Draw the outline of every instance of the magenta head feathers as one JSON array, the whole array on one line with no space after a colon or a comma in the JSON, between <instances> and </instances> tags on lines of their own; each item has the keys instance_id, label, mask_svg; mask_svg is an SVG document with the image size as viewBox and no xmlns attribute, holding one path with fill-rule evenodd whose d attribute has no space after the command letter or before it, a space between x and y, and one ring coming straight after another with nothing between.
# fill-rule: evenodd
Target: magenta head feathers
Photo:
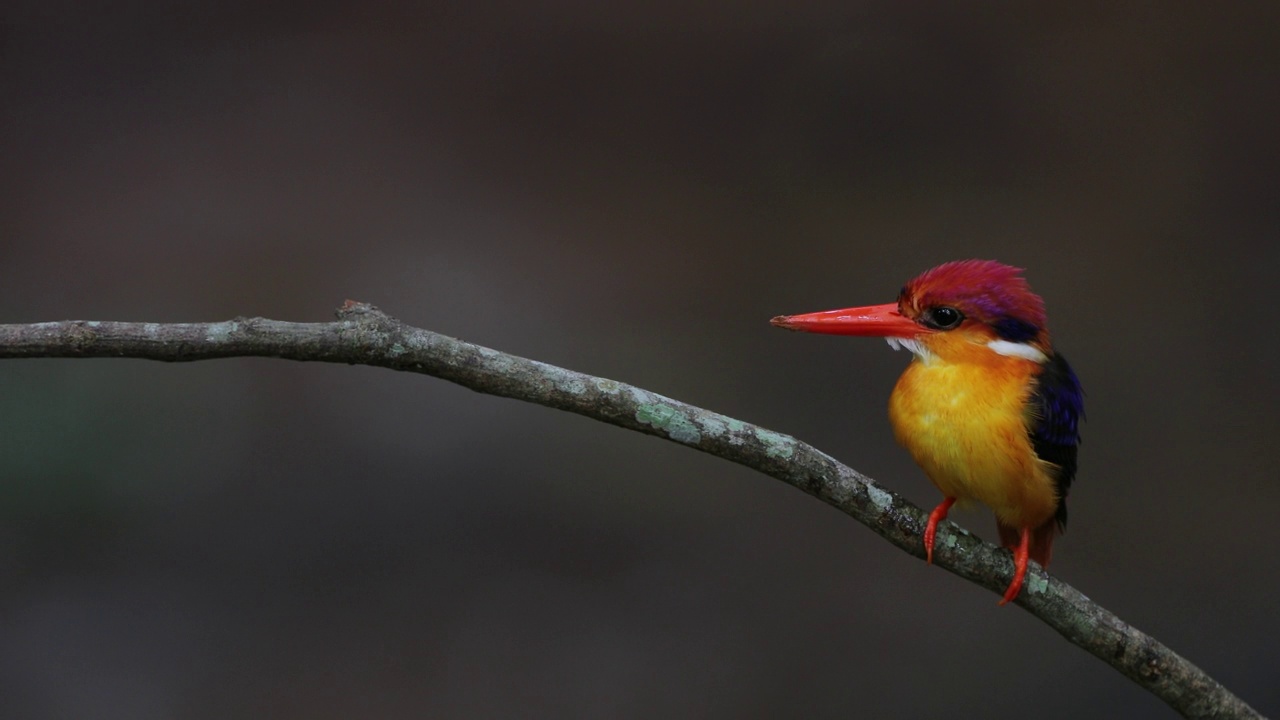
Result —
<instances>
[{"instance_id":1,"label":"magenta head feathers","mask_svg":"<svg viewBox=\"0 0 1280 720\"><path fill-rule=\"evenodd\" d=\"M926 271L908 282L899 295L899 311L906 317L918 317L926 309L941 306L954 307L967 317L989 325L1001 339L1013 342L1048 342L1046 316L1042 299L1034 293L1021 275L1022 269L989 260L964 260L949 262Z\"/></svg>"}]
</instances>

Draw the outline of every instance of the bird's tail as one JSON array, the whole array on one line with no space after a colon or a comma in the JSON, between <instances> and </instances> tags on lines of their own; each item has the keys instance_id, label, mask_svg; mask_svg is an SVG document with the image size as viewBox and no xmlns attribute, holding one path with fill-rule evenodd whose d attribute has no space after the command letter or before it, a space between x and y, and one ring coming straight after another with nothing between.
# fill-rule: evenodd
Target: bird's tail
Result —
<instances>
[{"instance_id":1,"label":"bird's tail","mask_svg":"<svg viewBox=\"0 0 1280 720\"><path fill-rule=\"evenodd\" d=\"M1029 545L1029 557L1039 563L1042 567L1047 568L1051 559L1053 541L1059 530L1056 520L1052 519L1043 524L1031 530ZM1003 524L997 521L1001 544L1014 552L1019 545L1021 529L1017 527Z\"/></svg>"}]
</instances>

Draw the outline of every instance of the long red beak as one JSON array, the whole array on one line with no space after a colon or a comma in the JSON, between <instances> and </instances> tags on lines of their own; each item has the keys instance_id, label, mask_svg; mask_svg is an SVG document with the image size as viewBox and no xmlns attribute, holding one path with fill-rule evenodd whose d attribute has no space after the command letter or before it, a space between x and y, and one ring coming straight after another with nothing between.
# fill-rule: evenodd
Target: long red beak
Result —
<instances>
[{"instance_id":1,"label":"long red beak","mask_svg":"<svg viewBox=\"0 0 1280 720\"><path fill-rule=\"evenodd\" d=\"M779 316L772 319L770 324L787 329L815 333L856 336L910 339L931 331L899 313L897 304L879 305L851 308L788 316Z\"/></svg>"}]
</instances>

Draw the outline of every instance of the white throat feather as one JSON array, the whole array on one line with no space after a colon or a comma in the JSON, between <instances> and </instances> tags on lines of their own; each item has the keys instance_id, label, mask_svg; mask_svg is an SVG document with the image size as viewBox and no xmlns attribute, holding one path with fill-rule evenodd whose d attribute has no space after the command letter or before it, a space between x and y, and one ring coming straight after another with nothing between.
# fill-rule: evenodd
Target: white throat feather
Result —
<instances>
[{"instance_id":1,"label":"white throat feather","mask_svg":"<svg viewBox=\"0 0 1280 720\"><path fill-rule=\"evenodd\" d=\"M931 360L933 356L918 340L890 337L885 338L892 349L897 350L904 349L908 350L918 357L923 361Z\"/></svg>"}]
</instances>

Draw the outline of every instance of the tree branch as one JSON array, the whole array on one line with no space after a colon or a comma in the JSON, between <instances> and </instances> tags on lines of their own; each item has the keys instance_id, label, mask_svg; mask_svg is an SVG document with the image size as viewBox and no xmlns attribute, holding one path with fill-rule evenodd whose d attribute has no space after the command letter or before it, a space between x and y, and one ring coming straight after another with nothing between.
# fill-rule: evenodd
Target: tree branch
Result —
<instances>
[{"instance_id":1,"label":"tree branch","mask_svg":"<svg viewBox=\"0 0 1280 720\"><path fill-rule=\"evenodd\" d=\"M842 510L903 551L924 558L921 536L926 516L918 507L854 470L795 438L712 412L629 385L502 353L407 325L366 304L348 301L338 313L339 321L327 323L295 323L243 317L226 322L169 324L77 321L0 326L0 358L123 357L179 362L245 356L369 365L432 375L484 393L540 404L673 441L763 472ZM1192 663L1092 601L1068 585L1032 565L1017 603L1074 643L1106 662L1188 718L1261 718L1257 712ZM941 526L934 564L997 593L1004 591L1013 570L1009 554L948 522Z\"/></svg>"}]
</instances>

